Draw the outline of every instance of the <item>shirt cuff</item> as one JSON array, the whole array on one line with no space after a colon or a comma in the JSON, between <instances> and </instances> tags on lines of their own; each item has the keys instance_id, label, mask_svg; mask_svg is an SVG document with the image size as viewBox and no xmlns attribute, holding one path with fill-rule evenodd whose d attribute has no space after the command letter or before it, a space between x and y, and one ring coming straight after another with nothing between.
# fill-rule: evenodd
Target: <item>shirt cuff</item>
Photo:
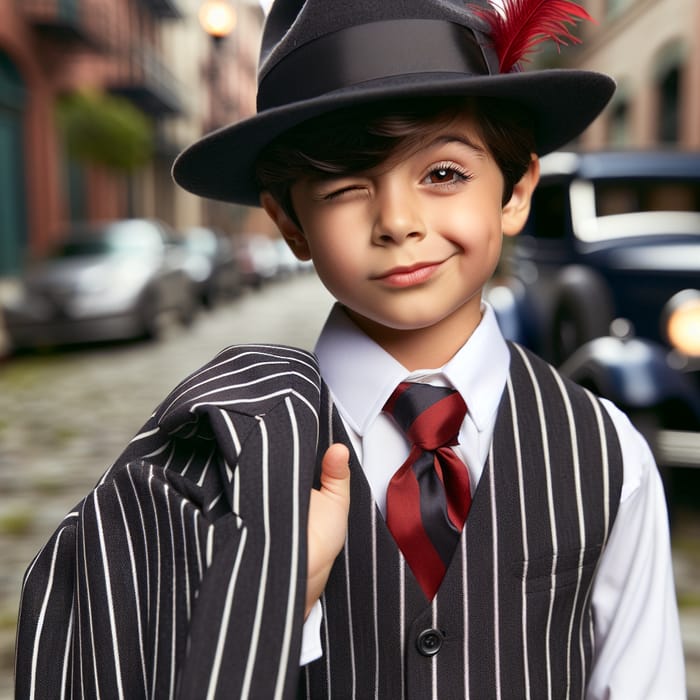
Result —
<instances>
[{"instance_id":1,"label":"shirt cuff","mask_svg":"<svg viewBox=\"0 0 700 700\"><path fill-rule=\"evenodd\" d=\"M317 600L303 624L301 650L299 664L303 666L321 657L322 651L320 627L323 616L321 602Z\"/></svg>"}]
</instances>

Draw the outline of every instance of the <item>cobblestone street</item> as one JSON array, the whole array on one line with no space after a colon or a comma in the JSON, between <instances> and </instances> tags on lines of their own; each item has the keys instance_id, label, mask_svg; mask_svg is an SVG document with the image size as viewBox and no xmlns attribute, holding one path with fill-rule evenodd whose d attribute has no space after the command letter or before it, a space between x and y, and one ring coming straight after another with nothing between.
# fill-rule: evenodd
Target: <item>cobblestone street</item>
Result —
<instances>
[{"instance_id":1,"label":"cobblestone street","mask_svg":"<svg viewBox=\"0 0 700 700\"><path fill-rule=\"evenodd\" d=\"M306 274L270 285L202 315L192 330L170 329L162 342L153 344L128 344L30 356L0 361L0 700L11 699L14 637L21 577L32 557L49 536L65 513L91 489L105 468L109 466L156 405L184 376L201 365L226 345L244 342L281 342L310 349L332 302L314 276ZM700 700L700 504L695 512L680 512L674 534L674 563L681 609L691 700Z\"/></svg>"}]
</instances>

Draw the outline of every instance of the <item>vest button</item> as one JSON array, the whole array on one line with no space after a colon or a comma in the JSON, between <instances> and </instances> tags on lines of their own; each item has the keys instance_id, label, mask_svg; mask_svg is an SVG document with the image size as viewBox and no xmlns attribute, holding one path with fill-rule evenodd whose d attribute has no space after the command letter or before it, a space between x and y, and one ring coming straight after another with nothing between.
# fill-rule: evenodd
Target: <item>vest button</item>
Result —
<instances>
[{"instance_id":1,"label":"vest button","mask_svg":"<svg viewBox=\"0 0 700 700\"><path fill-rule=\"evenodd\" d=\"M419 634L416 640L416 645L419 653L427 657L433 656L440 651L443 641L443 636L440 631L433 629L426 629Z\"/></svg>"}]
</instances>

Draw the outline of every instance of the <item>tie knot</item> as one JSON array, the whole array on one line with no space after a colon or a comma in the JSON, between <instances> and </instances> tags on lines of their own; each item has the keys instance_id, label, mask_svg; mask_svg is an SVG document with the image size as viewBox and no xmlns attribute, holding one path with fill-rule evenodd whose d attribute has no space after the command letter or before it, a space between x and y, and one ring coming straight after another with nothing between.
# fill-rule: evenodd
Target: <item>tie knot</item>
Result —
<instances>
[{"instance_id":1,"label":"tie knot","mask_svg":"<svg viewBox=\"0 0 700 700\"><path fill-rule=\"evenodd\" d=\"M384 411L391 415L412 444L419 446L424 450L434 450L440 447L456 444L459 430L467 411L466 404L458 392L450 388L410 382L401 382L384 406Z\"/></svg>"}]
</instances>

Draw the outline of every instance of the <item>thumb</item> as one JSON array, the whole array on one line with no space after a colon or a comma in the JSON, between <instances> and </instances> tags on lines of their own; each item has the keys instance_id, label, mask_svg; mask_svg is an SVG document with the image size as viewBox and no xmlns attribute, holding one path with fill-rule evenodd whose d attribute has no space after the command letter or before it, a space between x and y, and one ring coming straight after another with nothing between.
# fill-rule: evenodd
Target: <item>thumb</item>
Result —
<instances>
[{"instance_id":1,"label":"thumb","mask_svg":"<svg viewBox=\"0 0 700 700\"><path fill-rule=\"evenodd\" d=\"M327 449L322 461L321 482L321 491L338 498L349 501L350 489L349 452L347 447L340 443L335 443Z\"/></svg>"}]
</instances>

